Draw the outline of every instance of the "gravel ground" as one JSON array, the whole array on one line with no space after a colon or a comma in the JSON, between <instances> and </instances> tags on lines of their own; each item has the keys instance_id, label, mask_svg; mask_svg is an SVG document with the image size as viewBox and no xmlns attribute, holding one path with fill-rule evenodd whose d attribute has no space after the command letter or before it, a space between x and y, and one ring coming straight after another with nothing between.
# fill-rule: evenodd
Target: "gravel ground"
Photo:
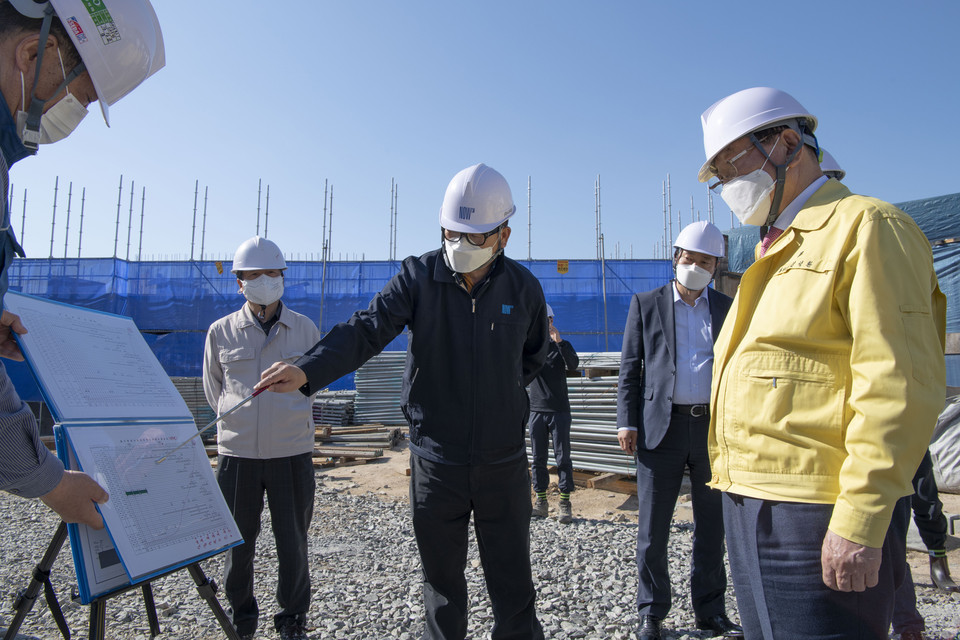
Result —
<instances>
[{"instance_id":1,"label":"gravel ground","mask_svg":"<svg viewBox=\"0 0 960 640\"><path fill-rule=\"evenodd\" d=\"M310 550L314 594L308 622L311 639L418 639L423 632L420 571L407 505L373 493L353 495L318 476L317 501ZM582 519L564 526L551 519L533 521L531 542L539 615L548 639L631 639L638 620L635 609L636 577L634 558L636 523L620 513L609 520ZM17 593L28 584L31 570L42 555L58 523L49 511L36 501L22 500L0 491L0 514L3 524L0 546L0 580L3 604L0 608L0 632L5 632L12 618L12 603ZM224 638L210 609L198 594L187 571L180 571L152 583L164 640ZM691 525L678 521L671 534L670 563L676 598L664 630L666 640L701 638L707 635L696 630L687 606L689 589L687 567L691 542ZM139 590L111 598L106 605L106 637L139 640L151 637ZM931 638L956 638L960 629L960 598L919 585L916 593ZM258 541L257 594L263 614L258 637L275 638L271 620L275 605L275 551L265 509L264 530ZM89 609L69 600L75 581L69 545L65 546L54 566L53 583L74 636L86 636ZM471 599L468 638L488 638L492 616L475 545L472 541L467 573ZM42 597L22 625L17 639L54 639L60 636ZM209 578L221 579L222 555L200 563ZM736 619L732 588L728 594L728 612Z\"/></svg>"}]
</instances>

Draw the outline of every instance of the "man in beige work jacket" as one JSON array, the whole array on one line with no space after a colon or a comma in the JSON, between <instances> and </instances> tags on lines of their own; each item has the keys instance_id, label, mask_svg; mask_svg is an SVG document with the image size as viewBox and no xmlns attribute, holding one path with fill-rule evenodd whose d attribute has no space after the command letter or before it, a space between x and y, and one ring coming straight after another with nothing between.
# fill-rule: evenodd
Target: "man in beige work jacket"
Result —
<instances>
[{"instance_id":1,"label":"man in beige work jacket","mask_svg":"<svg viewBox=\"0 0 960 640\"><path fill-rule=\"evenodd\" d=\"M818 161L817 118L784 91L761 87L740 91L717 102L702 114L706 160L698 175L702 182L714 179L725 202L744 224L760 225L765 232L754 264L747 269L715 345L709 441L713 487L724 492L723 510L727 544L740 617L747 638L787 640L887 638L895 590L904 570L904 513L894 512L899 498L912 493L911 480L930 439L945 394L944 338L946 305L934 271L930 244L910 217L886 202L851 193L844 185L823 175Z\"/></svg>"},{"instance_id":2,"label":"man in beige work jacket","mask_svg":"<svg viewBox=\"0 0 960 640\"><path fill-rule=\"evenodd\" d=\"M307 556L307 533L313 512L315 480L312 462L314 427L312 415L312 395L263 394L219 423L217 479L245 542L226 553L224 586L233 622L242 638L254 638L260 612L253 588L253 566L257 536L260 530L264 493L268 499L277 552L278 574L277 598L280 609L273 620L282 640L302 640L306 638L305 622L310 600L310 580ZM321 338L318 329L308 318L289 309L281 302L286 264L278 245L264 238L252 237L238 248L231 268L246 302L239 310L214 322L208 331L204 353L203 380L207 402L221 415L252 393L262 370L277 361L291 362L301 356Z\"/></svg>"}]
</instances>

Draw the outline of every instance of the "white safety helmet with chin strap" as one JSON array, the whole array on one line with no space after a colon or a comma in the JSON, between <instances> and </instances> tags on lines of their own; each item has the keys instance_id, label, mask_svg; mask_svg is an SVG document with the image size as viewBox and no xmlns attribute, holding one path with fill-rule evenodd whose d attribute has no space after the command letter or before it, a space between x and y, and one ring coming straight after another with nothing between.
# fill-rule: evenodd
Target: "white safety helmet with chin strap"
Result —
<instances>
[{"instance_id":1,"label":"white safety helmet with chin strap","mask_svg":"<svg viewBox=\"0 0 960 640\"><path fill-rule=\"evenodd\" d=\"M818 123L816 117L809 113L795 98L783 91L767 87L755 87L737 92L718 101L701 114L706 159L697 176L700 182L706 182L717 173L714 164L716 156L731 143L745 136L749 136L751 141L776 169L776 186L773 200L765 226L770 225L779 213L779 206L782 198L787 167L799 153L803 145L799 145L785 160L783 164L775 164L754 133L777 126L786 126L798 133L805 144L813 148L819 158L819 147L814 132Z\"/></svg>"},{"instance_id":2,"label":"white safety helmet with chin strap","mask_svg":"<svg viewBox=\"0 0 960 640\"><path fill-rule=\"evenodd\" d=\"M458 172L450 182L446 190L440 212L440 224L443 229L463 233L485 233L497 228L510 218L516 210L508 183L500 173L481 163Z\"/></svg>"},{"instance_id":3,"label":"white safety helmet with chin strap","mask_svg":"<svg viewBox=\"0 0 960 640\"><path fill-rule=\"evenodd\" d=\"M822 148L820 150L821 155L820 164L821 171L827 176L835 179L839 181L842 181L846 173L831 154L826 150Z\"/></svg>"},{"instance_id":4,"label":"white safety helmet with chin strap","mask_svg":"<svg viewBox=\"0 0 960 640\"><path fill-rule=\"evenodd\" d=\"M165 65L165 50L160 26L150 0L6 0L25 17L43 20L40 31L41 41L46 41L54 14L60 19L81 59L81 63L67 74L67 78L57 92L84 71L88 72L98 97L105 122L109 125L109 107L131 92L146 79ZM42 45L38 50L35 79L28 108L27 133L24 137L24 145L35 151L40 136L39 128L45 102L34 95L45 49Z\"/></svg>"},{"instance_id":5,"label":"white safety helmet with chin strap","mask_svg":"<svg viewBox=\"0 0 960 640\"><path fill-rule=\"evenodd\" d=\"M802 134L815 132L818 123L817 118L811 114L796 100L786 92L768 87L757 87L739 91L716 102L701 114L706 160L698 173L699 182L706 182L716 174L712 166L716 156L731 143L748 134L780 125L787 125ZM811 135L804 135L804 143L817 148L816 139ZM797 129L800 122L805 126L805 131Z\"/></svg>"},{"instance_id":6,"label":"white safety helmet with chin strap","mask_svg":"<svg viewBox=\"0 0 960 640\"><path fill-rule=\"evenodd\" d=\"M673 246L677 249L701 253L721 258L725 255L725 243L723 235L718 227L707 221L695 221L684 227L678 235Z\"/></svg>"},{"instance_id":7,"label":"white safety helmet with chin strap","mask_svg":"<svg viewBox=\"0 0 960 640\"><path fill-rule=\"evenodd\" d=\"M276 243L260 236L255 236L241 243L235 254L230 272L239 276L239 272L274 269L283 270L287 268L282 252Z\"/></svg>"}]
</instances>

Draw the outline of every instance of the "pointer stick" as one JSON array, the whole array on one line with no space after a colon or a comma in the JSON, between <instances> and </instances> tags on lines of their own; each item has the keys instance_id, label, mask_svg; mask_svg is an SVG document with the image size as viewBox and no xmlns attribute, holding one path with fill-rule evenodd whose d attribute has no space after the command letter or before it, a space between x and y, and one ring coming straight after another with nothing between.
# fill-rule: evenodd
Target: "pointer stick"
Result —
<instances>
[{"instance_id":1,"label":"pointer stick","mask_svg":"<svg viewBox=\"0 0 960 640\"><path fill-rule=\"evenodd\" d=\"M195 434L179 445L167 454L156 461L157 464L163 462L167 457L180 449L225 418L239 409L261 393L267 390L270 386L266 386L256 391L243 399L233 407L213 420Z\"/></svg>"}]
</instances>

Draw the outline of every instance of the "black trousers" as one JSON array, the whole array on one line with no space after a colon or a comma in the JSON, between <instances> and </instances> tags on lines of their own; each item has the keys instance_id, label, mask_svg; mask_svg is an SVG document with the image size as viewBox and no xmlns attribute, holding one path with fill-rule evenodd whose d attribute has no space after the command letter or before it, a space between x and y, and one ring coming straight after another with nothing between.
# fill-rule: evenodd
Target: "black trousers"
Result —
<instances>
[{"instance_id":1,"label":"black trousers","mask_svg":"<svg viewBox=\"0 0 960 640\"><path fill-rule=\"evenodd\" d=\"M921 538L928 550L945 550L947 534L947 521L942 511L942 503L939 499L938 489L934 478L932 461L928 450L924 456L913 479L914 494L904 499L910 501L914 520ZM909 566L907 566L904 581L896 591L893 618L893 631L898 634L907 631L924 631L926 622L917 610L915 590Z\"/></svg>"},{"instance_id":2,"label":"black trousers","mask_svg":"<svg viewBox=\"0 0 960 640\"><path fill-rule=\"evenodd\" d=\"M535 492L546 492L549 485L549 474L547 468L549 440L552 439L554 455L559 473L558 486L561 493L572 493L575 488L571 455L570 442L571 414L567 412L543 412L531 411L528 423L531 443L533 478L533 487Z\"/></svg>"},{"instance_id":3,"label":"black trousers","mask_svg":"<svg viewBox=\"0 0 960 640\"><path fill-rule=\"evenodd\" d=\"M254 592L254 560L257 537L260 531L264 495L267 496L277 553L278 573L277 600L281 610L274 616L274 625L278 629L290 620L304 625L310 601L310 580L307 553L307 533L313 514L315 479L311 452L295 456L272 459L253 459L224 456L218 456L217 480L245 542L226 552L224 571L224 591L230 606L228 613L240 635L253 633L257 628L259 608Z\"/></svg>"},{"instance_id":4,"label":"black trousers","mask_svg":"<svg viewBox=\"0 0 960 640\"><path fill-rule=\"evenodd\" d=\"M426 614L424 638L432 640L461 640L466 637L468 596L465 574L468 546L468 529L471 513L488 592L492 605L494 620L491 639L539 640L545 637L535 612L535 598L530 559L529 533L531 510L529 473L526 456L502 464L461 466L435 463L411 453L410 460L411 472L410 497L414 530L421 560L424 582L424 601Z\"/></svg>"},{"instance_id":5,"label":"black trousers","mask_svg":"<svg viewBox=\"0 0 960 640\"><path fill-rule=\"evenodd\" d=\"M685 468L689 468L694 525L691 565L691 604L696 617L708 617L725 612L724 598L727 582L723 561L724 551L724 535L721 492L706 486L711 477L707 441L709 416L694 417L673 412L670 425L661 443L653 450L637 449L638 525L636 558L639 576L637 602L639 615L653 615L664 618L670 610L672 590L668 567L668 545L671 523L680 491Z\"/></svg>"}]
</instances>

